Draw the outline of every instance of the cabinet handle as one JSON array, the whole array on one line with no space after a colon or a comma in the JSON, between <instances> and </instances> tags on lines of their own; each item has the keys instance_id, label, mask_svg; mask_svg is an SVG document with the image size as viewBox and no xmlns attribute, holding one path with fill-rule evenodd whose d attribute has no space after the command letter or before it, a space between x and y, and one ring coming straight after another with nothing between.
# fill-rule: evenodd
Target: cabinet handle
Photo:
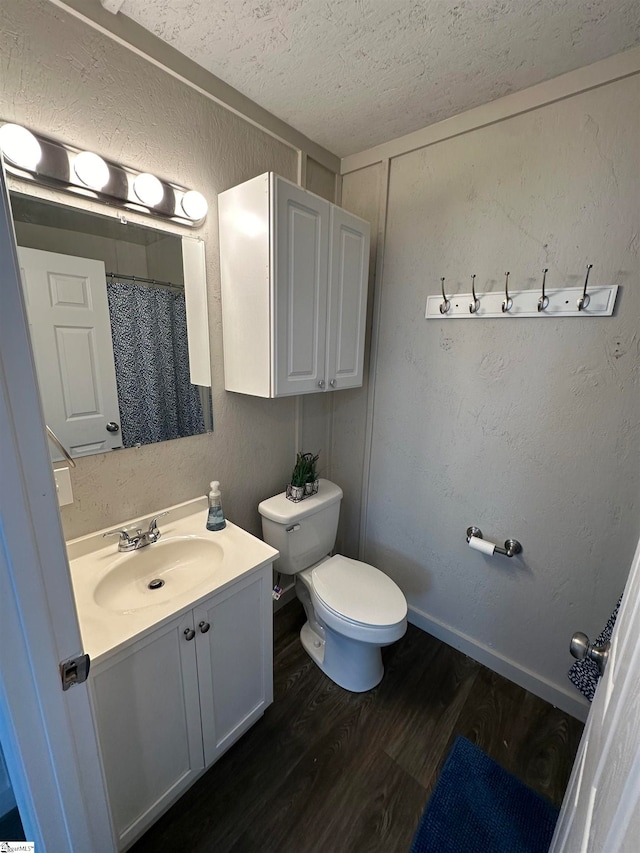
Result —
<instances>
[{"instance_id":1,"label":"cabinet handle","mask_svg":"<svg viewBox=\"0 0 640 853\"><path fill-rule=\"evenodd\" d=\"M189 628L188 628L184 630L184 637L185 635L187 641L189 641L193 640L196 634L196 633L193 629Z\"/></svg>"},{"instance_id":2,"label":"cabinet handle","mask_svg":"<svg viewBox=\"0 0 640 853\"><path fill-rule=\"evenodd\" d=\"M203 634L209 631L210 627L209 623L205 621L200 621L199 626L200 630Z\"/></svg>"},{"instance_id":3,"label":"cabinet handle","mask_svg":"<svg viewBox=\"0 0 640 853\"><path fill-rule=\"evenodd\" d=\"M321 380L318 382L318 386L322 389L324 389L325 385L325 380Z\"/></svg>"},{"instance_id":4,"label":"cabinet handle","mask_svg":"<svg viewBox=\"0 0 640 853\"><path fill-rule=\"evenodd\" d=\"M331 387L335 387L336 383L336 379L334 378L335 379L331 379L329 384L330 384Z\"/></svg>"}]
</instances>

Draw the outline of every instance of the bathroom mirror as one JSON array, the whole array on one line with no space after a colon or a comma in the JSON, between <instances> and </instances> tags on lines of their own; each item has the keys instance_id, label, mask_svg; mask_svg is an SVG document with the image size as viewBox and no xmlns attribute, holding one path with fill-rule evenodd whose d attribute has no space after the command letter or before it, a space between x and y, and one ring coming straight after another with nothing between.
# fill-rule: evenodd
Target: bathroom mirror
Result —
<instances>
[{"instance_id":1,"label":"bathroom mirror","mask_svg":"<svg viewBox=\"0 0 640 853\"><path fill-rule=\"evenodd\" d=\"M213 430L203 241L127 222L124 217L105 216L12 192L11 200L23 286L45 419L73 458L203 433ZM62 458L57 448L51 448L53 462Z\"/></svg>"}]
</instances>

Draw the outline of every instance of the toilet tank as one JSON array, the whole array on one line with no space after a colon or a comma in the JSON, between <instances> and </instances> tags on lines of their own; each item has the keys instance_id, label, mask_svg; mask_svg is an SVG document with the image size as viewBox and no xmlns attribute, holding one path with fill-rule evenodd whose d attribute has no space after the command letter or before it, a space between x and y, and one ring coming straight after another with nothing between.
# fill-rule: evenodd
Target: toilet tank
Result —
<instances>
[{"instance_id":1,"label":"toilet tank","mask_svg":"<svg viewBox=\"0 0 640 853\"><path fill-rule=\"evenodd\" d=\"M273 565L277 571L293 575L313 565L331 552L334 546L337 532L341 500L343 495L341 488L326 479L320 479L317 494L308 497L297 503L287 500L285 491L261 502L258 509L262 517L263 540L280 551L280 557Z\"/></svg>"}]
</instances>

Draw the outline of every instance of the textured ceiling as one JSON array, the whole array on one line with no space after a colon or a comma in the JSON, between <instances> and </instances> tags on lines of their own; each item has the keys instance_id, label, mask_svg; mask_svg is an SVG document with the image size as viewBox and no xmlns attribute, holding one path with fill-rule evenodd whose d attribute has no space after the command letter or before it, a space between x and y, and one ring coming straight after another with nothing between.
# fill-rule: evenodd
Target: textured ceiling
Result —
<instances>
[{"instance_id":1,"label":"textured ceiling","mask_svg":"<svg viewBox=\"0 0 640 853\"><path fill-rule=\"evenodd\" d=\"M283 120L339 156L357 152L616 53L640 43L640 0L386 0L123 0L121 11Z\"/></svg>"}]
</instances>

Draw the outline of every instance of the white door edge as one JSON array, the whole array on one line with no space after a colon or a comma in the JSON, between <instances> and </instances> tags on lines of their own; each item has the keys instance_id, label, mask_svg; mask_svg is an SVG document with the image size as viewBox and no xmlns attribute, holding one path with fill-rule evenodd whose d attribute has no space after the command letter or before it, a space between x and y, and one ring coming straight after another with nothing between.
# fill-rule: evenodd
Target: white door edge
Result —
<instances>
[{"instance_id":1,"label":"white door edge","mask_svg":"<svg viewBox=\"0 0 640 853\"><path fill-rule=\"evenodd\" d=\"M115 850L86 683L62 692L57 662L82 652L80 637L30 345L17 262L15 240L4 172L0 167L0 289L3 298L0 313L0 733L6 761L28 840L34 840L39 853L104 853Z\"/></svg>"}]
</instances>

